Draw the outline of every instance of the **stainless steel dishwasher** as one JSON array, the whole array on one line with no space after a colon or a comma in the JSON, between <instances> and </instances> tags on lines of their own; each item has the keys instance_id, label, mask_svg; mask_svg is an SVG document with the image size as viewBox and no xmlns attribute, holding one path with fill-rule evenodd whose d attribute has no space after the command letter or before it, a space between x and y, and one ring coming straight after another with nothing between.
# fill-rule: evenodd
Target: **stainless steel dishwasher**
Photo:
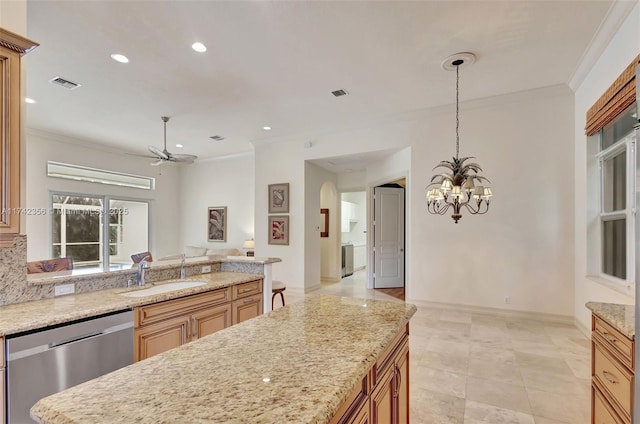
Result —
<instances>
[{"instance_id":1,"label":"stainless steel dishwasher","mask_svg":"<svg viewBox=\"0 0 640 424\"><path fill-rule=\"evenodd\" d=\"M6 342L7 364L7 423L12 424L33 423L28 411L39 399L123 367L133 363L133 311L125 311L75 322L15 336L8 336Z\"/></svg>"}]
</instances>

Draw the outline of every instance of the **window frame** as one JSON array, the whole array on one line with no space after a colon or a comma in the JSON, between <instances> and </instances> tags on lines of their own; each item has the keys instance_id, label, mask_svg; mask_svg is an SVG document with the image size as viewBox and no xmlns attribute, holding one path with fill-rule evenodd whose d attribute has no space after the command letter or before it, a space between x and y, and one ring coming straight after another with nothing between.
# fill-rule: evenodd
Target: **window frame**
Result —
<instances>
[{"instance_id":1,"label":"window frame","mask_svg":"<svg viewBox=\"0 0 640 424\"><path fill-rule=\"evenodd\" d=\"M151 222L152 216L151 205L151 201L147 199L124 196L70 192L54 190L49 190L48 194L49 206L49 211L53 210L53 195L80 197L88 197L102 200L102 210L109 210L112 201L138 202L147 204L147 244L148 250L151 250ZM100 242L101 246L100 250L101 264L96 265L103 271L108 271L114 267L110 262L110 222L108 213L102 212L101 215ZM49 248L51 253L51 257L54 257L53 240L53 213L48 221L48 232Z\"/></svg>"},{"instance_id":2,"label":"window frame","mask_svg":"<svg viewBox=\"0 0 640 424\"><path fill-rule=\"evenodd\" d=\"M595 157L598 162L599 181L598 194L599 203L598 208L598 232L597 249L598 255L597 274L601 278L619 285L630 287L635 285L635 238L636 182L636 134L633 130L610 146L596 154ZM624 217L626 225L626 241L625 245L626 269L626 275L624 279L616 276L604 273L603 269L604 253L604 222L619 219ZM604 162L622 153L626 152L626 170L625 209L608 212L605 212L605 177ZM598 150L600 147L602 132L600 132L598 138Z\"/></svg>"}]
</instances>

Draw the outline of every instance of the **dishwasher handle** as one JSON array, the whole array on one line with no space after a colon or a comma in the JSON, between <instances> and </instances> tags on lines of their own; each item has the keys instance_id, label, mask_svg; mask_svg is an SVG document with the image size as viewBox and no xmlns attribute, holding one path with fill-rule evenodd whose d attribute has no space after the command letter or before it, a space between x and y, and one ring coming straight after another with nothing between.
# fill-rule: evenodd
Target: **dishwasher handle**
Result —
<instances>
[{"instance_id":1,"label":"dishwasher handle","mask_svg":"<svg viewBox=\"0 0 640 424\"><path fill-rule=\"evenodd\" d=\"M127 322L122 324L116 325L98 332L86 333L83 335L77 336L67 339L54 341L49 343L36 346L13 352L8 352L7 361L9 362L28 357L50 350L58 348L74 343L87 340L114 332L126 330L133 327L133 322Z\"/></svg>"},{"instance_id":2,"label":"dishwasher handle","mask_svg":"<svg viewBox=\"0 0 640 424\"><path fill-rule=\"evenodd\" d=\"M84 335L57 342L53 342L48 344L48 349L52 349L83 340L91 338L105 334L102 330L101 332L97 332Z\"/></svg>"}]
</instances>

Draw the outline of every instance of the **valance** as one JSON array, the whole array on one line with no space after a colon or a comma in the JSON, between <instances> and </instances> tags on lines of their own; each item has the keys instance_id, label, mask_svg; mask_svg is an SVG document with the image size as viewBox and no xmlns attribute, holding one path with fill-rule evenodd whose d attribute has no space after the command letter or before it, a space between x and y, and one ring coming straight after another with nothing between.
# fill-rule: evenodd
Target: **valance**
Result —
<instances>
[{"instance_id":1,"label":"valance","mask_svg":"<svg viewBox=\"0 0 640 424\"><path fill-rule=\"evenodd\" d=\"M590 136L598 132L606 125L612 121L622 112L636 100L636 66L640 61L640 55L638 55L614 82L586 113L586 124L585 131L586 135Z\"/></svg>"}]
</instances>

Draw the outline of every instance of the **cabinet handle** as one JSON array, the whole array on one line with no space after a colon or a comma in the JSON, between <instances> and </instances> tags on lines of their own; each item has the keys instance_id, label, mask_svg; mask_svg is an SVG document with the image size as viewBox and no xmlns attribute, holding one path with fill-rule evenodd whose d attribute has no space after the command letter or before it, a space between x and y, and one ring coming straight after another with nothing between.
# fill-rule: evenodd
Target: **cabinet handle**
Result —
<instances>
[{"instance_id":1,"label":"cabinet handle","mask_svg":"<svg viewBox=\"0 0 640 424\"><path fill-rule=\"evenodd\" d=\"M254 299L250 298L246 298L248 299L244 299L243 302L245 304L251 303L254 302Z\"/></svg>"},{"instance_id":2,"label":"cabinet handle","mask_svg":"<svg viewBox=\"0 0 640 424\"><path fill-rule=\"evenodd\" d=\"M605 370L603 370L602 373L603 377L608 381L613 384L617 384L618 382L613 376L613 374Z\"/></svg>"},{"instance_id":3,"label":"cabinet handle","mask_svg":"<svg viewBox=\"0 0 640 424\"><path fill-rule=\"evenodd\" d=\"M396 375L396 385L394 397L399 397L399 393L401 385L401 372L397 365L394 364L395 369L394 371Z\"/></svg>"},{"instance_id":4,"label":"cabinet handle","mask_svg":"<svg viewBox=\"0 0 640 424\"><path fill-rule=\"evenodd\" d=\"M614 344L617 342L617 339L614 338L610 336L608 332L604 331L603 334L604 338L608 341Z\"/></svg>"}]
</instances>

